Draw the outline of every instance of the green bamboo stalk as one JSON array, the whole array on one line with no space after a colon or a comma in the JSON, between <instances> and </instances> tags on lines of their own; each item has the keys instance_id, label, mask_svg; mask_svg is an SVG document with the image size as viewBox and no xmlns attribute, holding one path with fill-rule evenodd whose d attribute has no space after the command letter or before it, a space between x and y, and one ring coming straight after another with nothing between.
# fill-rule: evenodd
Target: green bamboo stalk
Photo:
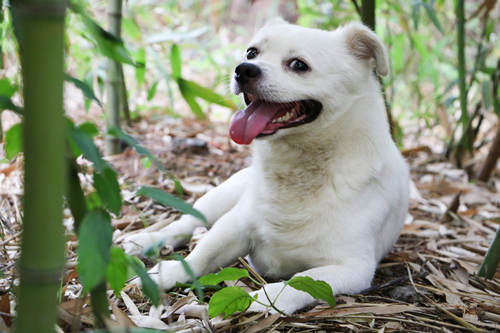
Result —
<instances>
[{"instance_id":1,"label":"green bamboo stalk","mask_svg":"<svg viewBox=\"0 0 500 333\"><path fill-rule=\"evenodd\" d=\"M362 22L372 30L375 31L376 21L375 7L376 8L375 0L362 0L361 13Z\"/></svg>"},{"instance_id":2,"label":"green bamboo stalk","mask_svg":"<svg viewBox=\"0 0 500 333\"><path fill-rule=\"evenodd\" d=\"M3 33L2 25L4 18L3 6L1 2L0 4L0 70L3 69L4 64L3 63L3 51L2 47ZM0 141L3 140L3 132L2 117L2 113L0 110Z\"/></svg>"},{"instance_id":3,"label":"green bamboo stalk","mask_svg":"<svg viewBox=\"0 0 500 333\"><path fill-rule=\"evenodd\" d=\"M53 333L57 311L57 295L65 262L64 239L64 230L62 222L62 210L65 174L65 124L63 116L63 66L64 60L63 49L66 0L18 0L11 1L14 24L18 40L22 70L24 103L24 149L25 163L24 186L24 209L23 232L21 247L21 257L19 262L20 286L17 294L18 298L16 333Z\"/></svg>"},{"instance_id":4,"label":"green bamboo stalk","mask_svg":"<svg viewBox=\"0 0 500 333\"><path fill-rule=\"evenodd\" d=\"M363 24L367 26L372 30L375 31L376 23L376 4L375 0L362 0L361 8L359 8L357 1L353 0L353 3L358 13L361 17ZM394 122L392 115L390 102L388 102L384 83L380 75L375 72L376 77L380 85L385 107L387 119L389 123L390 131L392 138L395 139L396 137Z\"/></svg>"},{"instance_id":5,"label":"green bamboo stalk","mask_svg":"<svg viewBox=\"0 0 500 333\"><path fill-rule=\"evenodd\" d=\"M120 74L121 63L108 58L108 69L106 79L107 105L106 110L106 119L107 129L113 127L120 128L121 84L122 86ZM122 0L108 0L107 8L108 24L108 29L114 36L119 38L121 34L122 2ZM120 142L117 137L106 135L106 154L116 154L121 152Z\"/></svg>"},{"instance_id":6,"label":"green bamboo stalk","mask_svg":"<svg viewBox=\"0 0 500 333\"><path fill-rule=\"evenodd\" d=\"M467 107L467 99L466 76L465 44L465 23L464 4L464 0L456 0L456 8L455 8L457 20L457 47L458 69L458 75L459 97L461 111L460 120L464 134L464 144L468 151L472 153L472 143L467 132L469 119Z\"/></svg>"},{"instance_id":7,"label":"green bamboo stalk","mask_svg":"<svg viewBox=\"0 0 500 333\"><path fill-rule=\"evenodd\" d=\"M4 64L3 63L3 52L2 45L1 41L3 40L3 32L2 25L4 18L3 6L1 2L0 4L0 69L3 69ZM1 126L0 128L1 130Z\"/></svg>"},{"instance_id":8,"label":"green bamboo stalk","mask_svg":"<svg viewBox=\"0 0 500 333\"><path fill-rule=\"evenodd\" d=\"M122 64L120 64L120 79L121 83L120 92L121 108L123 112L127 125L130 126L132 125L132 121L131 118L129 105L128 100L128 96L126 86Z\"/></svg>"},{"instance_id":9,"label":"green bamboo stalk","mask_svg":"<svg viewBox=\"0 0 500 333\"><path fill-rule=\"evenodd\" d=\"M486 159L480 172L478 178L480 180L486 182L488 181L493 171L496 167L497 161L500 157L500 118L497 124L497 130ZM493 107L495 114L500 115L500 102L497 97L497 93L500 82L500 59L498 59L496 69L491 76L492 85Z\"/></svg>"},{"instance_id":10,"label":"green bamboo stalk","mask_svg":"<svg viewBox=\"0 0 500 333\"><path fill-rule=\"evenodd\" d=\"M493 278L493 277L500 262L500 228L496 234L495 238L492 243L489 249L479 270L478 275L489 279Z\"/></svg>"}]
</instances>

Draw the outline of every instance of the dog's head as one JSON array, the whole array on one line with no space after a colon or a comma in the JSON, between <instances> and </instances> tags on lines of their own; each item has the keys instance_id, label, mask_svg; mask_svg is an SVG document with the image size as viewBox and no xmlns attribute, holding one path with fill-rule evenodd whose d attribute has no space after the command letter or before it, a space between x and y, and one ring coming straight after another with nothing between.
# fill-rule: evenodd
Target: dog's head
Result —
<instances>
[{"instance_id":1,"label":"dog's head","mask_svg":"<svg viewBox=\"0 0 500 333\"><path fill-rule=\"evenodd\" d=\"M354 101L363 91L364 82L369 81L374 63L378 74L385 75L388 71L388 64L385 49L376 35L366 27L358 23L353 23L332 31L325 31L301 27L290 24L281 19L275 19L259 30L248 46L244 61L237 66L231 84L234 94L243 93L247 108L234 114L230 129L231 138L236 142L242 144L250 144L255 137L276 138L308 132L311 126L321 127L347 110Z\"/></svg>"}]
</instances>

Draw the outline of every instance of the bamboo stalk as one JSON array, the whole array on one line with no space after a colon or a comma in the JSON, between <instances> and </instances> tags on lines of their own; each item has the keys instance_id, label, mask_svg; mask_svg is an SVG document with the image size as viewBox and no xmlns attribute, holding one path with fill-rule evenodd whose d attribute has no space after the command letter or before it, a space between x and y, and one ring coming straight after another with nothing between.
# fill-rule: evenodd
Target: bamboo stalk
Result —
<instances>
[{"instance_id":1,"label":"bamboo stalk","mask_svg":"<svg viewBox=\"0 0 500 333\"><path fill-rule=\"evenodd\" d=\"M108 69L106 77L107 106L106 109L106 123L107 129L114 127L120 128L121 82L120 72L121 64L118 62L108 58ZM121 20L122 16L121 12L122 8L122 0L108 0L107 7L108 25L108 29L114 36L119 38L121 34ZM106 135L106 154L116 154L121 152L120 142L119 139L113 136Z\"/></svg>"},{"instance_id":2,"label":"bamboo stalk","mask_svg":"<svg viewBox=\"0 0 500 333\"><path fill-rule=\"evenodd\" d=\"M491 174L496 167L497 161L500 156L500 119L498 124L497 122L497 131L492 143L486 159L479 175L478 179L485 182L489 179ZM491 78L492 84L493 107L494 111L497 115L500 115L500 103L497 97L497 93L500 80L500 58L497 62L497 67Z\"/></svg>"},{"instance_id":3,"label":"bamboo stalk","mask_svg":"<svg viewBox=\"0 0 500 333\"><path fill-rule=\"evenodd\" d=\"M123 110L124 116L128 126L131 126L132 124L129 105L128 100L128 96L126 86L123 69L123 67L120 63L120 78L121 84L120 91L121 109Z\"/></svg>"},{"instance_id":4,"label":"bamboo stalk","mask_svg":"<svg viewBox=\"0 0 500 333\"><path fill-rule=\"evenodd\" d=\"M375 31L376 23L376 5L375 0L362 0L362 4L360 9L356 0L353 0L352 2L361 18L364 25L368 26L371 30ZM386 111L386 114L389 125L390 132L393 139L395 139L395 128L391 110L390 104L387 99L385 88L382 77L375 72L375 75L379 83Z\"/></svg>"},{"instance_id":5,"label":"bamboo stalk","mask_svg":"<svg viewBox=\"0 0 500 333\"><path fill-rule=\"evenodd\" d=\"M459 102L461 110L460 120L464 137L464 141L463 143L466 149L470 152L472 151L472 143L468 135L468 124L469 120L467 104L466 72L465 47L465 23L464 4L464 0L457 0L456 2L457 32L457 47L458 69Z\"/></svg>"},{"instance_id":6,"label":"bamboo stalk","mask_svg":"<svg viewBox=\"0 0 500 333\"><path fill-rule=\"evenodd\" d=\"M4 18L3 5L4 4L0 3L0 70L3 69L4 64L3 61L3 52L1 40L3 39L3 34L2 25ZM3 140L3 132L2 117L2 113L0 110L0 141Z\"/></svg>"},{"instance_id":7,"label":"bamboo stalk","mask_svg":"<svg viewBox=\"0 0 500 333\"><path fill-rule=\"evenodd\" d=\"M17 294L18 300L16 327L16 333L54 332L56 318L57 292L59 288L65 260L64 241L64 230L62 222L62 211L65 171L65 124L63 116L63 61L64 29L66 2L61 0L27 1L12 1L12 12L18 40L22 70L24 103L24 149L25 163L24 186L24 209L23 232L19 265L20 277L20 286Z\"/></svg>"},{"instance_id":8,"label":"bamboo stalk","mask_svg":"<svg viewBox=\"0 0 500 333\"><path fill-rule=\"evenodd\" d=\"M375 0L362 0L361 12L361 16L362 22L372 30L375 31L376 21L375 7L376 8Z\"/></svg>"}]
</instances>

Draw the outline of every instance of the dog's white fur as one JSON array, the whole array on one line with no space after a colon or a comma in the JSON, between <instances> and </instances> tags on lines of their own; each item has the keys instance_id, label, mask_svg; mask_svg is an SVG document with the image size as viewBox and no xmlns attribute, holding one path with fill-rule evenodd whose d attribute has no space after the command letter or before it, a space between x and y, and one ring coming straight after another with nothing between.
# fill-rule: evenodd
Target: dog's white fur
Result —
<instances>
[{"instance_id":1,"label":"dog's white fur","mask_svg":"<svg viewBox=\"0 0 500 333\"><path fill-rule=\"evenodd\" d=\"M407 213L409 177L406 164L390 136L379 85L372 71L373 65L380 74L386 74L388 66L385 49L375 34L360 24L350 24L332 31L324 31L291 25L281 20L275 20L263 27L249 44L261 50L256 59L246 60L262 69L262 76L255 89L261 99L282 102L313 98L324 105L318 119L301 126L279 130L276 134L255 140L252 145L253 157L251 166L237 173L199 199L193 206L205 215L212 228L186 260L196 275L200 276L232 263L239 257L249 255L252 264L262 275L275 278L288 278L292 276L308 276L329 283L335 294L357 293L369 287L378 262L390 249L398 237ZM159 232L143 233L126 239L124 246L128 252L136 253L160 241L175 247L185 242L184 236L203 223L192 216L185 215ZM178 261L165 261L152 268L151 275L164 290L174 287L176 281L187 282L189 278ZM313 303L314 299L305 293L287 286L274 304L286 313L291 313ZM297 57L304 60L312 68L308 73L298 74L286 69L284 63L289 59ZM282 281L265 285L268 296L273 300L284 285ZM266 294L261 290L256 292L260 301L267 302ZM260 304L253 303L250 310L264 310ZM233 92L240 93L237 83L232 82Z\"/></svg>"}]
</instances>

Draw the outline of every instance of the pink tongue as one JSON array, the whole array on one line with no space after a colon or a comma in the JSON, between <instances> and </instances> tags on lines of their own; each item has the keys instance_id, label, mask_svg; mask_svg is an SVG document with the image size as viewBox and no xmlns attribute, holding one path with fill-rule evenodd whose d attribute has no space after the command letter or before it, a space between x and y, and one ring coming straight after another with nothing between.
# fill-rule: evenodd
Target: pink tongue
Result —
<instances>
[{"instance_id":1,"label":"pink tongue","mask_svg":"<svg viewBox=\"0 0 500 333\"><path fill-rule=\"evenodd\" d=\"M278 104L272 103L266 103L258 101L254 101L243 110L236 112L233 117L230 126L230 136L233 141L239 144L250 144L256 136L264 130L266 126L276 114L279 110Z\"/></svg>"}]
</instances>

